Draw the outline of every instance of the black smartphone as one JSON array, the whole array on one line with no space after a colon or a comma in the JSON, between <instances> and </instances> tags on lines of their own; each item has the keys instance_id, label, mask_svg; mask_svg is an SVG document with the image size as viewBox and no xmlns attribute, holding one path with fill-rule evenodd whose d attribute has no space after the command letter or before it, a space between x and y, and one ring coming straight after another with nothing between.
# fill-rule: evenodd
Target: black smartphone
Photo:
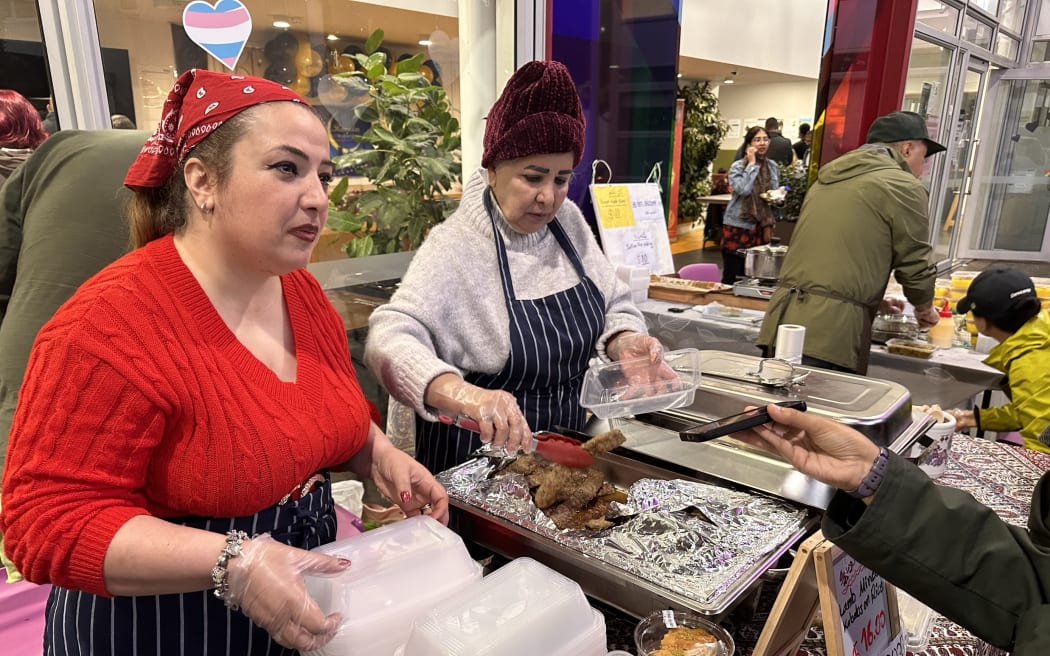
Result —
<instances>
[{"instance_id":1,"label":"black smartphone","mask_svg":"<svg viewBox=\"0 0 1050 656\"><path fill-rule=\"evenodd\" d=\"M679 435L681 440L691 442L704 442L766 423L771 421L766 407L762 406L738 414L723 418L680 432ZM793 400L776 403L776 405L801 411L805 411L807 407L804 400Z\"/></svg>"}]
</instances>

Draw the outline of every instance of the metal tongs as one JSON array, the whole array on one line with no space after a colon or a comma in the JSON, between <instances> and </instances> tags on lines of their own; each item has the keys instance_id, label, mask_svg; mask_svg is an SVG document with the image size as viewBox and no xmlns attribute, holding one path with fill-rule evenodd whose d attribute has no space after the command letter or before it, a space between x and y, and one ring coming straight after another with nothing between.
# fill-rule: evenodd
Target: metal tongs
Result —
<instances>
[{"instance_id":1,"label":"metal tongs","mask_svg":"<svg viewBox=\"0 0 1050 656\"><path fill-rule=\"evenodd\" d=\"M531 450L542 455L550 461L572 468L581 469L589 466L594 462L591 453L581 447L580 442L570 437L548 431L533 432L531 444ZM452 417L442 414L437 417L443 423L453 425L475 432L480 432L480 427L474 419L464 416ZM509 453L505 448L494 448L485 443L475 454L480 456L502 458L515 458L518 454Z\"/></svg>"}]
</instances>

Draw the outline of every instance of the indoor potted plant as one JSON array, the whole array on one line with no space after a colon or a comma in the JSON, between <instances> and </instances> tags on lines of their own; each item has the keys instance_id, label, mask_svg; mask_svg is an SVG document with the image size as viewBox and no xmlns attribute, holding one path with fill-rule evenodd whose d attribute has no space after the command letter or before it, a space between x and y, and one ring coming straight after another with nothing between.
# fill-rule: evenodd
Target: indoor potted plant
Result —
<instances>
[{"instance_id":1,"label":"indoor potted plant","mask_svg":"<svg viewBox=\"0 0 1050 656\"><path fill-rule=\"evenodd\" d=\"M360 90L362 84L367 87L367 100L354 108L355 118L369 126L357 139L359 145L350 152L335 158L337 168L350 168L368 179L373 188L350 194L345 177L330 193L329 227L334 230L354 233L354 237L344 247L348 255L355 257L417 249L430 228L445 219L459 203L447 194L461 177L459 121L453 116L444 88L431 83L419 70L425 56L421 53L397 62L393 73L389 72L386 53L378 51L383 39L383 30L377 30L369 36L362 53L353 55L356 70L332 75L335 82Z\"/></svg>"}]
</instances>

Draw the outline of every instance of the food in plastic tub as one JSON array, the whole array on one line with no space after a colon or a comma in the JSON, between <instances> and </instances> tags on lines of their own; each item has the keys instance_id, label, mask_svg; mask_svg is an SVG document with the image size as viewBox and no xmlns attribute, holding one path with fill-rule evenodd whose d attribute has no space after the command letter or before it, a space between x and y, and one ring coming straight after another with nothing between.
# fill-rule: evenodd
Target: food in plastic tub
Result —
<instances>
[{"instance_id":1,"label":"food in plastic tub","mask_svg":"<svg viewBox=\"0 0 1050 656\"><path fill-rule=\"evenodd\" d=\"M585 375L581 391L581 405L591 410L593 414L603 419L617 418L681 407L693 402L701 374L701 359L699 350L691 348L665 352L662 362L650 363L647 356L592 366Z\"/></svg>"},{"instance_id":2,"label":"food in plastic tub","mask_svg":"<svg viewBox=\"0 0 1050 656\"><path fill-rule=\"evenodd\" d=\"M933 345L929 343L916 340L910 340L894 338L886 341L886 349L890 353L925 359L929 359L937 348Z\"/></svg>"},{"instance_id":3,"label":"food in plastic tub","mask_svg":"<svg viewBox=\"0 0 1050 656\"><path fill-rule=\"evenodd\" d=\"M967 290L972 281L981 272L962 271L951 273L951 284L953 289Z\"/></svg>"},{"instance_id":4,"label":"food in plastic tub","mask_svg":"<svg viewBox=\"0 0 1050 656\"><path fill-rule=\"evenodd\" d=\"M641 621L636 628L634 636L636 645L639 651L638 656L676 656L682 654L693 656L732 656L735 651L735 644L730 634L721 627L698 614L688 611L677 611L665 610L652 613Z\"/></svg>"}]
</instances>

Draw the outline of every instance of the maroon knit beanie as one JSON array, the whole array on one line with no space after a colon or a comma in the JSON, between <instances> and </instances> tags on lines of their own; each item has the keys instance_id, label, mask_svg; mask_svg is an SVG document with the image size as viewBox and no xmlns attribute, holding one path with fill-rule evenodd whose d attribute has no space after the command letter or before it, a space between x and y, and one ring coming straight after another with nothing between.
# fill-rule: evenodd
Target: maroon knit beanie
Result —
<instances>
[{"instance_id":1,"label":"maroon knit beanie","mask_svg":"<svg viewBox=\"0 0 1050 656\"><path fill-rule=\"evenodd\" d=\"M532 61L517 70L509 80L502 94L488 113L484 137L482 167L489 168L499 162L533 155L570 152L574 154L573 167L577 165L582 157L585 121L579 97L572 79L566 67L557 61Z\"/></svg>"}]
</instances>

